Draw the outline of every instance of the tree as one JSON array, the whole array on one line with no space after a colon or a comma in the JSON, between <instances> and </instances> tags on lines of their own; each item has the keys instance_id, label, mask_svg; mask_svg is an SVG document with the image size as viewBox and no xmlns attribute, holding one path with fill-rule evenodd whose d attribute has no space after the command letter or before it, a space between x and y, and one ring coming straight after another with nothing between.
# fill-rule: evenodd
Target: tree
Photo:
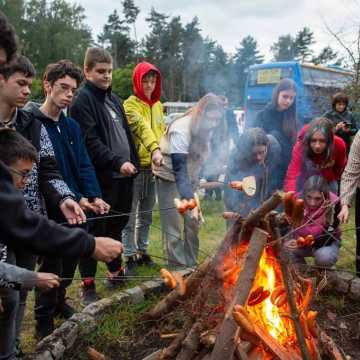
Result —
<instances>
[{"instance_id":1,"label":"tree","mask_svg":"<svg viewBox=\"0 0 360 360\"><path fill-rule=\"evenodd\" d=\"M181 98L185 101L192 101L199 98L201 95L201 76L203 63L204 49L204 41L201 35L201 30L199 26L199 21L197 17L194 17L191 22L185 25L182 35L183 35L182 46L182 85Z\"/></svg>"},{"instance_id":2,"label":"tree","mask_svg":"<svg viewBox=\"0 0 360 360\"><path fill-rule=\"evenodd\" d=\"M298 32L295 38L293 46L294 50L294 58L299 61L302 62L309 60L314 51L311 50L311 46L315 43L314 38L314 33L308 27L304 27L303 29Z\"/></svg>"},{"instance_id":3,"label":"tree","mask_svg":"<svg viewBox=\"0 0 360 360\"><path fill-rule=\"evenodd\" d=\"M247 72L248 67L252 65L262 63L265 57L259 53L257 41L253 37L249 35L240 41L240 46L236 49L236 53L234 57L233 71L235 76L233 77L235 80L234 87L237 91L236 92L237 99L233 99L233 101L243 103L244 97L244 91Z\"/></svg>"},{"instance_id":4,"label":"tree","mask_svg":"<svg viewBox=\"0 0 360 360\"><path fill-rule=\"evenodd\" d=\"M289 34L285 35L283 35L278 38L277 42L274 43L271 47L271 51L273 54L273 60L276 61L289 61L294 59L295 57L295 48L294 43L295 41L293 37Z\"/></svg>"},{"instance_id":5,"label":"tree","mask_svg":"<svg viewBox=\"0 0 360 360\"><path fill-rule=\"evenodd\" d=\"M40 73L44 70L47 64L66 58L71 60L78 64L82 63L85 50L92 43L91 32L85 22L84 8L75 4L70 4L64 0L56 0L49 2L45 0L30 0L25 3L25 11L22 19L23 27L23 31L18 34L23 45L22 52L31 59L37 70ZM71 43L68 42L71 38Z\"/></svg>"},{"instance_id":6,"label":"tree","mask_svg":"<svg viewBox=\"0 0 360 360\"><path fill-rule=\"evenodd\" d=\"M132 75L134 67L134 64L130 64L123 68L118 68L113 71L112 90L123 100L128 98L132 93Z\"/></svg>"},{"instance_id":7,"label":"tree","mask_svg":"<svg viewBox=\"0 0 360 360\"><path fill-rule=\"evenodd\" d=\"M338 53L333 50L330 46L325 46L320 52L317 56L313 57L312 62L317 65L324 64L331 64L339 66L341 65L342 59L338 59Z\"/></svg>"},{"instance_id":8,"label":"tree","mask_svg":"<svg viewBox=\"0 0 360 360\"><path fill-rule=\"evenodd\" d=\"M109 50L113 58L114 68L125 66L135 60L134 51L135 47L135 43L131 39L129 35L129 27L127 24L126 20L121 20L116 10L114 10L112 14L110 14L108 18L108 22L104 25L102 34L101 32L98 37L99 42Z\"/></svg>"},{"instance_id":9,"label":"tree","mask_svg":"<svg viewBox=\"0 0 360 360\"><path fill-rule=\"evenodd\" d=\"M140 12L140 8L136 6L133 0L123 0L122 3L123 8L123 12L125 19L126 23L133 26L134 35L135 43L135 54L137 57L138 38L137 40L136 22L137 18Z\"/></svg>"}]
</instances>

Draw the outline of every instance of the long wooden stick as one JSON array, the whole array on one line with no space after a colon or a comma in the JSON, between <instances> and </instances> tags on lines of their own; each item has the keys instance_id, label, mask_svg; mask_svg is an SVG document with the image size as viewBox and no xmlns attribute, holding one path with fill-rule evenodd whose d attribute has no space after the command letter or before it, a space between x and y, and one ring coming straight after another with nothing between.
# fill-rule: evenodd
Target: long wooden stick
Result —
<instances>
[{"instance_id":1,"label":"long wooden stick","mask_svg":"<svg viewBox=\"0 0 360 360\"><path fill-rule=\"evenodd\" d=\"M301 325L298 310L296 304L294 293L293 280L288 269L290 264L288 257L281 248L280 242L276 242L274 246L278 256L285 290L286 292L290 310L291 317L294 323L295 331L300 349L302 356L303 360L310 360L312 359L306 343L304 334ZM269 218L270 225L273 229L276 239L273 240L280 239L280 232L278 227L276 226L275 217L270 215Z\"/></svg>"},{"instance_id":2,"label":"long wooden stick","mask_svg":"<svg viewBox=\"0 0 360 360\"><path fill-rule=\"evenodd\" d=\"M238 327L233 318L232 311L235 304L245 305L247 299L251 290L261 256L267 241L268 233L258 228L254 228L250 241L245 261L237 281L236 288L233 299L228 308L222 324L213 350L211 356L211 360L226 359L232 359L237 345L234 337Z\"/></svg>"}]
</instances>

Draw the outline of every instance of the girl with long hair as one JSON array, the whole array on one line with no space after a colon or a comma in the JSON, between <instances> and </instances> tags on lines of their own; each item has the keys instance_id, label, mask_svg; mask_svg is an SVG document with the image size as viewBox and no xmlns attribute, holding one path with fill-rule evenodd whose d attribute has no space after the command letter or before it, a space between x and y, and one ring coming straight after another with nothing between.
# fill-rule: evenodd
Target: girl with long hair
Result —
<instances>
[{"instance_id":1,"label":"girl with long hair","mask_svg":"<svg viewBox=\"0 0 360 360\"><path fill-rule=\"evenodd\" d=\"M346 164L347 159L346 152L346 146L343 140L333 133L333 127L331 121L325 118L316 118L309 124L304 126L300 133L297 141L293 149L291 161L288 168L284 185L284 191L294 191L298 192L302 191L305 182L311 175L320 175L324 177L329 184L332 191L337 194L337 185Z\"/></svg>"},{"instance_id":2,"label":"girl with long hair","mask_svg":"<svg viewBox=\"0 0 360 360\"><path fill-rule=\"evenodd\" d=\"M287 167L290 161L291 155L291 151L296 139L297 130L296 111L296 84L292 79L284 78L277 85L273 91L272 100L257 116L253 127L261 127L266 133L274 136L281 146L281 154L282 162L278 169L278 188L282 188L283 183Z\"/></svg>"},{"instance_id":3,"label":"girl with long hair","mask_svg":"<svg viewBox=\"0 0 360 360\"><path fill-rule=\"evenodd\" d=\"M264 201L270 197L274 190L276 190L277 178L276 170L281 161L280 153L281 149L279 143L272 135L267 135L262 128L254 128L246 130L241 134L236 146L233 150L230 157L227 169L226 182L233 181L241 181L244 177L251 176L255 176L256 182L256 191L255 195L251 197L242 192L237 191L227 187L224 192L224 200L227 211L238 212L242 217L246 217L250 211L255 209Z\"/></svg>"},{"instance_id":4,"label":"girl with long hair","mask_svg":"<svg viewBox=\"0 0 360 360\"><path fill-rule=\"evenodd\" d=\"M165 253L170 267L196 267L199 245L198 233L200 221L200 215L197 207L185 214L183 219L174 206L174 198L187 199L192 199L199 184L199 173L208 155L209 139L223 116L224 110L224 100L210 92L202 98L188 111L182 116L174 120L168 127L160 142L160 148L163 155L163 163L160 167L153 165L153 171L156 177L156 182L158 198L160 213Z\"/></svg>"},{"instance_id":5,"label":"girl with long hair","mask_svg":"<svg viewBox=\"0 0 360 360\"><path fill-rule=\"evenodd\" d=\"M314 175L308 178L303 188L302 196L304 200L304 217L303 224L294 234L294 239L289 241L285 245L293 262L306 264L305 257L314 257L316 266L329 267L334 266L339 256L340 238L341 234L339 226L339 221L337 217L340 209L340 204L337 197L330 189L327 180L321 176ZM308 246L302 246L298 239L301 237L305 238L309 235L313 235L314 243Z\"/></svg>"}]
</instances>

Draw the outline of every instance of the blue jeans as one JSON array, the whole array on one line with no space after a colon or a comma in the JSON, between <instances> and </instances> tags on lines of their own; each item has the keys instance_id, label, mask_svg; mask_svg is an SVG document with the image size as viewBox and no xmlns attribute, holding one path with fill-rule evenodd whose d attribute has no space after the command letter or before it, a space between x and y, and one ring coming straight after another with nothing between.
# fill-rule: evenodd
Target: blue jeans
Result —
<instances>
[{"instance_id":1,"label":"blue jeans","mask_svg":"<svg viewBox=\"0 0 360 360\"><path fill-rule=\"evenodd\" d=\"M124 248L124 257L130 257L135 255L139 252L144 254L147 250L150 225L152 224L152 210L155 204L155 182L154 177L150 169L142 169L134 181L133 188L133 196L131 212L128 222L123 231L123 235L122 240Z\"/></svg>"},{"instance_id":2,"label":"blue jeans","mask_svg":"<svg viewBox=\"0 0 360 360\"><path fill-rule=\"evenodd\" d=\"M317 249L313 247L300 248L295 250L288 250L290 260L294 263L306 264L305 257L314 257L315 263L316 266L325 267L330 267L336 264L339 254L339 241L333 241L331 245L327 246L323 246Z\"/></svg>"},{"instance_id":3,"label":"blue jeans","mask_svg":"<svg viewBox=\"0 0 360 360\"><path fill-rule=\"evenodd\" d=\"M19 291L12 289L0 288L0 298L3 311L0 311L0 360L15 360L16 350L16 322L17 314L19 306ZM15 265L15 257L14 253L9 251L8 254L8 262Z\"/></svg>"}]
</instances>

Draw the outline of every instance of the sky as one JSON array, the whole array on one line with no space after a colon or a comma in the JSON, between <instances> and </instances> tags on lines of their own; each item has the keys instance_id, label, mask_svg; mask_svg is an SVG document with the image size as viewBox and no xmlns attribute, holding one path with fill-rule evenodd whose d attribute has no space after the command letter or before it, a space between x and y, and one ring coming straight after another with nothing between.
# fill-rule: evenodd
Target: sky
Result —
<instances>
[{"instance_id":1,"label":"sky","mask_svg":"<svg viewBox=\"0 0 360 360\"><path fill-rule=\"evenodd\" d=\"M203 37L208 36L222 45L227 52L234 53L242 38L248 35L253 35L258 42L259 48L269 61L271 57L270 48L280 35L289 34L294 34L305 26L309 26L314 33L317 43L314 48L317 51L326 46L330 45L337 50L341 50L337 43L326 29L325 23L335 32L341 32L349 42L352 36L356 32L354 23L360 22L360 10L360 0L210 0L184 0L180 1L162 0L134 0L141 11L136 24L139 39L149 32L145 19L152 6L159 12L174 16L181 16L183 23L189 22L194 16L198 16ZM94 36L99 33L106 22L109 14L115 9L121 12L121 0L70 0L83 6L87 16L87 22L91 28Z\"/></svg>"}]
</instances>

